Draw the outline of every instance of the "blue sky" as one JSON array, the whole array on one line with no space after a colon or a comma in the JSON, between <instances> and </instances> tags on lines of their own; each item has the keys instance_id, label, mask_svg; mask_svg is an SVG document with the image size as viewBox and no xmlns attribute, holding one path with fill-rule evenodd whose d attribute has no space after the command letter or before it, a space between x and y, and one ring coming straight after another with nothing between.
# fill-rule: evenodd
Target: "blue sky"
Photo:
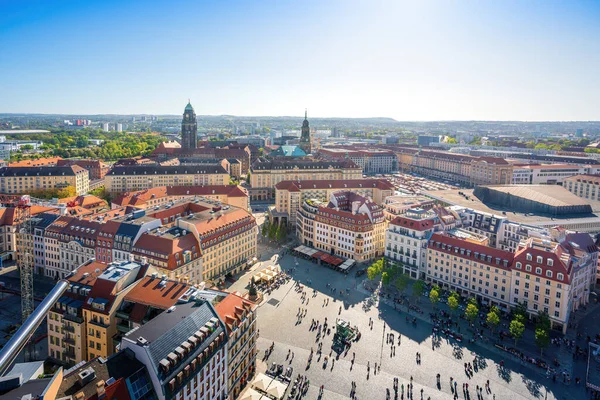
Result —
<instances>
[{"instance_id":1,"label":"blue sky","mask_svg":"<svg viewBox=\"0 0 600 400\"><path fill-rule=\"evenodd\" d=\"M325 1L67 1L0 1L0 112L70 113L74 114L127 113L181 114L189 97L198 114L271 115L301 115L306 107L310 115L322 117L390 117L400 120L600 120L600 1L426 1L329 0Z\"/></svg>"}]
</instances>

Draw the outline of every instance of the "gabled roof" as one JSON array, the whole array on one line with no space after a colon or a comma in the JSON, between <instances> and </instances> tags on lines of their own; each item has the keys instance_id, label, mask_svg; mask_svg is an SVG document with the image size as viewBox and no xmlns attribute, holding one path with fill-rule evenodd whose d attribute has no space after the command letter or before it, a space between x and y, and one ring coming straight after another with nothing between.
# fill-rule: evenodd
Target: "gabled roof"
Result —
<instances>
[{"instance_id":1,"label":"gabled roof","mask_svg":"<svg viewBox=\"0 0 600 400\"><path fill-rule=\"evenodd\" d=\"M228 333L230 333L246 316L250 312L256 309L257 305L233 293L229 293L223 300L216 304L215 309L227 327Z\"/></svg>"},{"instance_id":2,"label":"gabled roof","mask_svg":"<svg viewBox=\"0 0 600 400\"><path fill-rule=\"evenodd\" d=\"M513 253L499 249L486 246L460 239L452 237L444 233L434 233L428 243L428 248L437 251L443 252L447 254L460 255L461 258L468 259L497 268L508 269L512 266L514 257ZM508 265L503 265L506 259ZM486 257L482 259L482 255L485 255ZM487 256L491 257L490 260Z\"/></svg>"},{"instance_id":3,"label":"gabled roof","mask_svg":"<svg viewBox=\"0 0 600 400\"><path fill-rule=\"evenodd\" d=\"M413 219L401 216L398 216L391 221L390 224L404 228L409 229L420 231L426 231L434 228L434 220L430 218L426 219L427 218L421 219Z\"/></svg>"},{"instance_id":4,"label":"gabled roof","mask_svg":"<svg viewBox=\"0 0 600 400\"><path fill-rule=\"evenodd\" d=\"M125 296L124 301L128 301L133 303L165 310L176 304L179 298L190 286L185 283L181 283L176 281L167 280L165 284L161 284L161 277L154 278L151 276L147 276L136 283L135 287Z\"/></svg>"}]
</instances>

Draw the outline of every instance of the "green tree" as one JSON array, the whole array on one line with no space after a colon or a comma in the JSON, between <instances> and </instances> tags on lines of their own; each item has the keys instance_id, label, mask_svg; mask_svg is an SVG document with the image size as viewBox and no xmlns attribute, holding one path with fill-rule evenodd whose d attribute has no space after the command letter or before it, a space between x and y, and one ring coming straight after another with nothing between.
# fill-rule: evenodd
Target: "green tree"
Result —
<instances>
[{"instance_id":1,"label":"green tree","mask_svg":"<svg viewBox=\"0 0 600 400\"><path fill-rule=\"evenodd\" d=\"M491 311L487 314L487 318L486 321L490 327L492 331L493 332L500 322L500 318L498 314L492 311Z\"/></svg>"},{"instance_id":2,"label":"green tree","mask_svg":"<svg viewBox=\"0 0 600 400\"><path fill-rule=\"evenodd\" d=\"M267 221L265 221L262 226L261 230L262 236L266 238L268 236L269 230L269 222Z\"/></svg>"},{"instance_id":3,"label":"green tree","mask_svg":"<svg viewBox=\"0 0 600 400\"><path fill-rule=\"evenodd\" d=\"M449 137L447 140L447 143L450 144L456 144L458 143L457 139L453 137Z\"/></svg>"},{"instance_id":4,"label":"green tree","mask_svg":"<svg viewBox=\"0 0 600 400\"><path fill-rule=\"evenodd\" d=\"M379 273L376 267L371 266L367 268L367 276L369 280L374 280L379 274Z\"/></svg>"},{"instance_id":5,"label":"green tree","mask_svg":"<svg viewBox=\"0 0 600 400\"><path fill-rule=\"evenodd\" d=\"M417 298L417 301L419 301L421 297L425 290L425 284L422 280L418 280L413 284L412 289L412 295Z\"/></svg>"},{"instance_id":6,"label":"green tree","mask_svg":"<svg viewBox=\"0 0 600 400\"><path fill-rule=\"evenodd\" d=\"M470 322L472 322L477 318L479 311L478 307L474 304L473 303L469 303L466 308L465 311L465 318Z\"/></svg>"},{"instance_id":7,"label":"green tree","mask_svg":"<svg viewBox=\"0 0 600 400\"><path fill-rule=\"evenodd\" d=\"M440 296L440 295L437 289L433 288L432 288L429 294L429 298L432 305L434 309L439 300Z\"/></svg>"},{"instance_id":8,"label":"green tree","mask_svg":"<svg viewBox=\"0 0 600 400\"><path fill-rule=\"evenodd\" d=\"M22 148L20 149L25 150L32 150L34 149L33 145L27 144L20 147Z\"/></svg>"},{"instance_id":9,"label":"green tree","mask_svg":"<svg viewBox=\"0 0 600 400\"><path fill-rule=\"evenodd\" d=\"M450 296L448 299L448 305L452 313L454 314L454 312L458 309L459 303L458 299L454 296Z\"/></svg>"},{"instance_id":10,"label":"green tree","mask_svg":"<svg viewBox=\"0 0 600 400\"><path fill-rule=\"evenodd\" d=\"M385 271L382 274L382 283L385 285L389 285L391 277L390 276L389 272Z\"/></svg>"},{"instance_id":11,"label":"green tree","mask_svg":"<svg viewBox=\"0 0 600 400\"><path fill-rule=\"evenodd\" d=\"M517 319L515 319L510 323L509 327L509 331L512 336L515 340L515 347L516 345L518 340L522 337L525 330L525 326L522 322Z\"/></svg>"},{"instance_id":12,"label":"green tree","mask_svg":"<svg viewBox=\"0 0 600 400\"><path fill-rule=\"evenodd\" d=\"M549 331L551 327L551 322L548 313L542 311L538 313L536 321L536 328L541 329L547 331Z\"/></svg>"},{"instance_id":13,"label":"green tree","mask_svg":"<svg viewBox=\"0 0 600 400\"><path fill-rule=\"evenodd\" d=\"M515 316L520 315L525 319L527 315L527 308L525 304L517 302L514 308L513 309L513 315Z\"/></svg>"},{"instance_id":14,"label":"green tree","mask_svg":"<svg viewBox=\"0 0 600 400\"><path fill-rule=\"evenodd\" d=\"M541 356L543 354L543 350L549 345L550 340L548 332L549 331L539 328L535 330L535 339L536 345L540 348L540 352Z\"/></svg>"},{"instance_id":15,"label":"green tree","mask_svg":"<svg viewBox=\"0 0 600 400\"><path fill-rule=\"evenodd\" d=\"M282 242L286 239L287 235L287 227L284 225L279 225L278 228L276 236L277 241Z\"/></svg>"},{"instance_id":16,"label":"green tree","mask_svg":"<svg viewBox=\"0 0 600 400\"><path fill-rule=\"evenodd\" d=\"M270 240L275 240L277 233L278 228L277 224L276 224L273 223L269 225L269 229L268 236Z\"/></svg>"},{"instance_id":17,"label":"green tree","mask_svg":"<svg viewBox=\"0 0 600 400\"><path fill-rule=\"evenodd\" d=\"M407 276L403 273L402 272L395 281L395 285L399 292L404 292L408 284L408 280Z\"/></svg>"}]
</instances>

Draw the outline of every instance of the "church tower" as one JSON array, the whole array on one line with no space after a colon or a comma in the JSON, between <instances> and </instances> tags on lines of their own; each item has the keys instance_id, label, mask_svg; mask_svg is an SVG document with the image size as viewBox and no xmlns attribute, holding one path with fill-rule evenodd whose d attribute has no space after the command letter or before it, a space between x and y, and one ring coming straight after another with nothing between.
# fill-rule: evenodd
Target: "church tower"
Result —
<instances>
[{"instance_id":1,"label":"church tower","mask_svg":"<svg viewBox=\"0 0 600 400\"><path fill-rule=\"evenodd\" d=\"M305 110L305 118L302 125L301 132L301 136L299 146L307 155L311 153L311 141L309 123L307 119L307 110Z\"/></svg>"},{"instance_id":2,"label":"church tower","mask_svg":"<svg viewBox=\"0 0 600 400\"><path fill-rule=\"evenodd\" d=\"M182 140L182 148L186 149L195 148L197 147L197 120L196 115L192 106L189 101L184 111L182 123L182 128L181 132Z\"/></svg>"}]
</instances>

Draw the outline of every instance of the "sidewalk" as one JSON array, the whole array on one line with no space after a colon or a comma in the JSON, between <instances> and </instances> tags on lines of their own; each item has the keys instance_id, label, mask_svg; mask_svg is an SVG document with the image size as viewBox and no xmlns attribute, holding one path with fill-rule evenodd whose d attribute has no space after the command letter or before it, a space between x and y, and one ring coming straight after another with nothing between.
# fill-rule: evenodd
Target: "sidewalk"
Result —
<instances>
[{"instance_id":1,"label":"sidewalk","mask_svg":"<svg viewBox=\"0 0 600 400\"><path fill-rule=\"evenodd\" d=\"M527 329L525 334L515 347L513 338L507 338L501 342L498 337L499 330L509 330L503 326L507 321L503 318L493 337L489 329L475 326L480 334L482 328L484 340L478 339L468 345L481 347L498 355L503 359L511 360L518 363L543 377L549 377L546 369L539 367L495 346L495 344L504 345L508 348L515 348L522 352L525 356L541 360L561 374L563 370L572 377L573 365L573 357L571 351L564 345L557 347L551 344L544 350L544 355L540 357L540 352L533 339L534 334L531 329ZM378 295L379 301L421 320L433 326L430 316L434 311L428 297L422 296L418 305L423 313L417 313L413 311L408 311L408 305L404 304L400 306L391 299ZM459 309L454 314L453 321L459 325L458 332L464 336L465 340L474 338L474 330L469 325L468 321L460 317L465 312ZM442 310L450 312L446 304L438 302L435 312ZM373 293L366 289L360 284L357 289L363 294L372 295ZM559 368L554 367L552 362L555 357L561 364ZM414 300L409 298L409 305L416 305ZM557 375L557 382L562 382L562 378ZM553 354L549 360L547 354ZM572 329L573 335L577 333Z\"/></svg>"}]
</instances>

